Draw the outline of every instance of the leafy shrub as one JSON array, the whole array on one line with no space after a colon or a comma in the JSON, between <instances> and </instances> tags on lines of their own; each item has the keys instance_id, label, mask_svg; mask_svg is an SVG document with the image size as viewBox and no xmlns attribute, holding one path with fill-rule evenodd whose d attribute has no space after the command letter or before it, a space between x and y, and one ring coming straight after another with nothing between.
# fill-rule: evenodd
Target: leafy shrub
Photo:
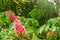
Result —
<instances>
[{"instance_id":1,"label":"leafy shrub","mask_svg":"<svg viewBox=\"0 0 60 40\"><path fill-rule=\"evenodd\" d=\"M26 35L22 35L23 37L24 38L20 40L22 40L26 38L27 40L28 38L35 39L31 37L33 37L33 34L35 34L37 29L39 25L37 20L29 18L20 17L20 19L22 22L22 23L25 27L27 31L27 34ZM7 40L8 38L12 40L16 38L19 40L20 38L16 36L14 29L14 26L13 25L15 24L11 23L10 23L9 27L6 29L1 30L0 35L2 40ZM7 21L8 21L8 20L7 19ZM8 32L8 33L7 34L7 32Z\"/></svg>"},{"instance_id":2,"label":"leafy shrub","mask_svg":"<svg viewBox=\"0 0 60 40\"><path fill-rule=\"evenodd\" d=\"M41 1L38 0L36 8L32 10L29 14L30 14L31 18L37 19L39 22L41 26L43 24L46 23L46 21L50 18L59 16L58 15L58 13L54 5L53 4L46 1L40 0Z\"/></svg>"},{"instance_id":3,"label":"leafy shrub","mask_svg":"<svg viewBox=\"0 0 60 40\"><path fill-rule=\"evenodd\" d=\"M51 18L51 19L47 21L47 23L40 27L37 31L38 33L36 34L41 34L42 37L42 35L47 37L44 38L48 38L46 40L50 39L48 40L54 40L52 39L56 40L60 39L59 36L60 38L60 32L59 34L60 30L59 32L60 28L59 25L60 27L60 17L56 17L58 18ZM52 34L53 31L53 36ZM54 35L55 35L55 36L54 37Z\"/></svg>"},{"instance_id":4,"label":"leafy shrub","mask_svg":"<svg viewBox=\"0 0 60 40\"><path fill-rule=\"evenodd\" d=\"M6 15L6 12L0 12L0 27L7 26L12 22L10 20ZM8 24L8 25L7 25L7 24Z\"/></svg>"},{"instance_id":5,"label":"leafy shrub","mask_svg":"<svg viewBox=\"0 0 60 40\"><path fill-rule=\"evenodd\" d=\"M3 0L0 0L0 6L1 4L0 8L0 12L2 12L10 10L14 12L15 12L16 15L22 16L29 17L28 14L34 7L35 3L36 5L36 0L24 0L26 1L22 0L5 0L7 1ZM7 7L7 8L6 9L6 7Z\"/></svg>"},{"instance_id":6,"label":"leafy shrub","mask_svg":"<svg viewBox=\"0 0 60 40\"><path fill-rule=\"evenodd\" d=\"M60 26L60 17L57 17L59 15L57 14L58 13L54 5L52 3L47 2L47 0L44 1L44 0L0 0L0 4L1 6L0 6L0 40L60 40L60 27L59 26ZM11 10L11 11L15 12L16 15L18 15L21 18L19 19L21 21L22 25L24 25L25 28L26 28L27 34L22 34L18 36L16 34L14 29L14 23L13 22L11 22L11 20L6 16L6 12L3 11ZM55 18L56 16L57 18ZM50 18L52 18L50 19ZM22 30L24 30L22 29ZM7 8L6 7L7 7ZM49 20L48 19L49 19ZM47 20L48 20L48 21ZM42 26L41 26L42 25ZM20 38L21 37L21 38Z\"/></svg>"}]
</instances>

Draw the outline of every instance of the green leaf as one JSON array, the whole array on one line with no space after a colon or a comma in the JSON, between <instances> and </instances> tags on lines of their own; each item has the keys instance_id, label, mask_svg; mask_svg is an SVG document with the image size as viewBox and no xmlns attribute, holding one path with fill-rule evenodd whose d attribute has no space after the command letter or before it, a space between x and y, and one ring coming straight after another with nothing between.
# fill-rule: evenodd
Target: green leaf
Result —
<instances>
[{"instance_id":1,"label":"green leaf","mask_svg":"<svg viewBox=\"0 0 60 40\"><path fill-rule=\"evenodd\" d=\"M38 21L34 19L28 18L21 17L22 24L25 25L23 24L28 24L35 32L36 30L37 29L39 25Z\"/></svg>"},{"instance_id":2,"label":"green leaf","mask_svg":"<svg viewBox=\"0 0 60 40\"><path fill-rule=\"evenodd\" d=\"M33 9L29 14L30 14L32 18L37 19L37 20L40 19L41 16L40 13L38 13L37 9Z\"/></svg>"},{"instance_id":3,"label":"green leaf","mask_svg":"<svg viewBox=\"0 0 60 40\"><path fill-rule=\"evenodd\" d=\"M35 35L33 33L33 36L31 40L42 40L40 39Z\"/></svg>"},{"instance_id":4,"label":"green leaf","mask_svg":"<svg viewBox=\"0 0 60 40\"><path fill-rule=\"evenodd\" d=\"M34 32L28 24L24 24L25 28L27 32L26 36L31 37L33 36Z\"/></svg>"},{"instance_id":5,"label":"green leaf","mask_svg":"<svg viewBox=\"0 0 60 40\"><path fill-rule=\"evenodd\" d=\"M36 34L40 34L38 33L42 34L45 30L46 24L42 26L36 31Z\"/></svg>"},{"instance_id":6,"label":"green leaf","mask_svg":"<svg viewBox=\"0 0 60 40\"><path fill-rule=\"evenodd\" d=\"M51 36L47 36L46 39L47 40L58 40L56 38Z\"/></svg>"},{"instance_id":7,"label":"green leaf","mask_svg":"<svg viewBox=\"0 0 60 40\"><path fill-rule=\"evenodd\" d=\"M9 38L13 40L16 36L15 31L13 30L7 29L2 30L0 33L0 37L1 35L2 40L7 40L7 38Z\"/></svg>"},{"instance_id":8,"label":"green leaf","mask_svg":"<svg viewBox=\"0 0 60 40\"><path fill-rule=\"evenodd\" d=\"M5 22L9 24L12 22L10 20L7 16Z\"/></svg>"},{"instance_id":9,"label":"green leaf","mask_svg":"<svg viewBox=\"0 0 60 40\"><path fill-rule=\"evenodd\" d=\"M4 22L1 17L0 19L0 27L3 26Z\"/></svg>"},{"instance_id":10,"label":"green leaf","mask_svg":"<svg viewBox=\"0 0 60 40\"><path fill-rule=\"evenodd\" d=\"M5 16L6 18L5 12L0 12L0 26L4 26L3 25L5 21Z\"/></svg>"},{"instance_id":11,"label":"green leaf","mask_svg":"<svg viewBox=\"0 0 60 40\"><path fill-rule=\"evenodd\" d=\"M12 23L9 25L9 29L12 30L14 29L14 23Z\"/></svg>"},{"instance_id":12,"label":"green leaf","mask_svg":"<svg viewBox=\"0 0 60 40\"><path fill-rule=\"evenodd\" d=\"M57 27L56 30L58 40L60 37L60 27Z\"/></svg>"}]
</instances>

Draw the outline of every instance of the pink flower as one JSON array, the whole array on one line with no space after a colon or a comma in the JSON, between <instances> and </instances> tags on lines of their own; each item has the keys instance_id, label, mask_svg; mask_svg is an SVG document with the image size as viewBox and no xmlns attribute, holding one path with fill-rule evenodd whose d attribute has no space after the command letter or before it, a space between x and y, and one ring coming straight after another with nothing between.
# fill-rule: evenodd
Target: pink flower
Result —
<instances>
[{"instance_id":1,"label":"pink flower","mask_svg":"<svg viewBox=\"0 0 60 40\"><path fill-rule=\"evenodd\" d=\"M55 32L51 32L51 36L56 36L56 32L54 31Z\"/></svg>"},{"instance_id":2,"label":"pink flower","mask_svg":"<svg viewBox=\"0 0 60 40\"><path fill-rule=\"evenodd\" d=\"M26 34L27 33L26 30L22 24L18 22L14 21L14 28L16 32L16 33L18 36L21 31L22 34Z\"/></svg>"},{"instance_id":3,"label":"pink flower","mask_svg":"<svg viewBox=\"0 0 60 40\"><path fill-rule=\"evenodd\" d=\"M13 23L14 21L14 28L16 32L17 35L21 34L19 33L26 34L27 33L25 28L24 27L21 23L18 16L17 16L9 11L7 11L6 14Z\"/></svg>"},{"instance_id":4,"label":"pink flower","mask_svg":"<svg viewBox=\"0 0 60 40\"><path fill-rule=\"evenodd\" d=\"M19 19L19 17L12 13L13 12L7 11L6 14L12 22L16 19Z\"/></svg>"}]
</instances>

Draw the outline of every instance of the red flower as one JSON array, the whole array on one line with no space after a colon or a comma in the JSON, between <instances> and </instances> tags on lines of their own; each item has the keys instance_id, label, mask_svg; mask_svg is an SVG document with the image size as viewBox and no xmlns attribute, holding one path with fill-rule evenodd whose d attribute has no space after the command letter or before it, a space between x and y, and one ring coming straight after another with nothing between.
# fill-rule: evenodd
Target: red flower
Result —
<instances>
[{"instance_id":1,"label":"red flower","mask_svg":"<svg viewBox=\"0 0 60 40\"><path fill-rule=\"evenodd\" d=\"M16 32L16 33L18 36L21 31L22 34L26 34L26 30L22 24L18 22L14 21L14 28Z\"/></svg>"},{"instance_id":2,"label":"red flower","mask_svg":"<svg viewBox=\"0 0 60 40\"><path fill-rule=\"evenodd\" d=\"M19 17L12 13L13 12L7 11L6 14L12 22L16 19L19 19Z\"/></svg>"},{"instance_id":3,"label":"red flower","mask_svg":"<svg viewBox=\"0 0 60 40\"><path fill-rule=\"evenodd\" d=\"M56 32L54 31L55 32L51 32L51 36L56 36Z\"/></svg>"},{"instance_id":4,"label":"red flower","mask_svg":"<svg viewBox=\"0 0 60 40\"><path fill-rule=\"evenodd\" d=\"M8 11L7 13L6 11L6 14L13 23L14 21L14 28L16 32L17 36L18 35L21 33L26 34L26 30L22 24L21 23L19 19L19 17L12 13Z\"/></svg>"}]
</instances>

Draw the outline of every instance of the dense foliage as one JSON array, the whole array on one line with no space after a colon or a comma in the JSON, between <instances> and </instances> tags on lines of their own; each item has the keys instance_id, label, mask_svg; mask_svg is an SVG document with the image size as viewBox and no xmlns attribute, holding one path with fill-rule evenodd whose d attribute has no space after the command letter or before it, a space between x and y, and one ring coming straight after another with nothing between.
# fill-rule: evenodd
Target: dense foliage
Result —
<instances>
[{"instance_id":1,"label":"dense foliage","mask_svg":"<svg viewBox=\"0 0 60 40\"><path fill-rule=\"evenodd\" d=\"M0 40L60 40L60 17L58 17L58 11L56 5L53 5L53 3L46 1L48 0L43 1L45 0L0 0ZM27 34L22 34L23 32L27 32ZM9 14L5 14L9 11L11 14L7 13ZM18 33L18 35L15 34ZM15 22L18 21L20 22ZM15 29L13 28L16 27ZM19 19L18 17L19 15Z\"/></svg>"}]
</instances>

